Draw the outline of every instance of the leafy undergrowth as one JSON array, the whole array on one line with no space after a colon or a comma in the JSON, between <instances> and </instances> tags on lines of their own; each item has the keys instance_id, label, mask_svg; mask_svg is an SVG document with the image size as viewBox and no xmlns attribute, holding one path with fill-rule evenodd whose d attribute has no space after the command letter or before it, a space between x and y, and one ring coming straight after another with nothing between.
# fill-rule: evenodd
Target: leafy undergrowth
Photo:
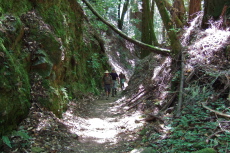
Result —
<instances>
[{"instance_id":1,"label":"leafy undergrowth","mask_svg":"<svg viewBox=\"0 0 230 153\"><path fill-rule=\"evenodd\" d=\"M180 84L181 68L172 64L171 58L151 54L136 65L134 74L130 77L129 84L124 93L125 99L124 107L127 112L131 110L141 110L146 117L145 120L150 116L155 116L160 117L148 121L151 123L145 125L142 129L138 131L139 137L135 144L136 152L182 153L199 152L203 153L208 152L216 152L221 153L230 152L229 142L230 140L230 125L229 116L230 112L229 107L230 78L229 55L230 31L216 28L214 23L206 30L200 29L201 18L198 17L191 26L187 29L185 34L182 38L182 44L184 47L184 78L183 99L180 118L175 117L177 110L179 88Z\"/></svg>"},{"instance_id":2,"label":"leafy undergrowth","mask_svg":"<svg viewBox=\"0 0 230 153\"><path fill-rule=\"evenodd\" d=\"M201 83L207 80L206 75L201 75L199 82L196 80L192 82L186 89L185 87L184 105L182 109L181 116L178 118L172 114L176 114L176 109L172 108L160 113L162 120L156 119L152 120L144 127L139 131L140 139L139 137L141 143L138 142L137 146L141 148L145 147L144 150L150 153L189 153L193 152L204 153L218 153L225 153L230 152L230 124L229 117L230 111L229 104L228 100L224 97L224 93L220 94L222 92L215 92L210 84L206 84L202 86Z\"/></svg>"},{"instance_id":3,"label":"leafy undergrowth","mask_svg":"<svg viewBox=\"0 0 230 153\"><path fill-rule=\"evenodd\" d=\"M143 146L150 147L152 152L157 152L162 153L160 152L171 153L189 153L194 151L198 151L207 148L212 148L213 152L214 150L219 153L223 153L230 152L230 145L229 147L230 139L230 127L229 120L223 117L215 115L206 110L202 108L201 104L196 104L192 106L190 104L184 109L180 118L174 118L169 116L164 118L165 122L166 123L164 127L161 131L157 130L156 132L155 127L153 123L149 125L143 129L144 133L142 136ZM216 108L220 110L220 107ZM230 113L228 110L226 113Z\"/></svg>"},{"instance_id":4,"label":"leafy undergrowth","mask_svg":"<svg viewBox=\"0 0 230 153\"><path fill-rule=\"evenodd\" d=\"M184 52L185 59L184 64L184 82L182 108L180 109L181 113L180 117L176 117L178 100L177 96L173 97L172 95L178 95L178 87L181 82L180 78L175 75L172 77L171 92L166 87L165 90L160 90L162 83L152 84L154 85L151 91L152 95L157 95L154 89L159 88L160 93L167 93L163 101L158 101L162 105L157 113L159 115L163 118L164 123L157 123L162 128L156 128L156 122L149 123L143 130L142 136L143 146L147 147L149 152L170 153L188 153L192 152L201 153L213 153L211 152L225 153L230 152L230 119L230 107L229 100L230 84L229 77L230 79L229 55L230 33L228 29L226 30L219 29L215 27L215 23L211 23L210 28L205 30L200 29L200 21L199 16L194 22L190 28L186 29L186 32L183 38ZM155 113L153 108L160 107L150 96L146 96L142 103L138 101L134 103L144 104L148 101L152 102L151 108L148 108L150 112ZM164 74L157 80L165 80ZM181 69L174 73L181 75ZM148 86L151 87L151 81L156 82L155 80L151 80ZM138 72L137 78L142 78ZM153 71L158 68L157 67L150 71ZM129 86L129 88L136 89L133 87ZM157 76L162 75L159 72ZM172 73L168 73L169 77ZM160 99L156 96L155 99Z\"/></svg>"},{"instance_id":5,"label":"leafy undergrowth","mask_svg":"<svg viewBox=\"0 0 230 153\"><path fill-rule=\"evenodd\" d=\"M91 152L98 153L138 153L142 152L157 153L189 153L195 151L202 150L210 153L215 152L222 153L229 152L230 148L229 144L230 140L230 131L229 121L226 117L218 116L202 107L202 102L195 102L184 107L180 118L176 118L172 116L172 112L163 114L161 119L150 120L148 124L144 124L144 115L129 111L121 107L123 100L119 100L115 102L116 98L108 100L98 100L94 102L91 99L80 104L73 102L70 103L68 111L64 114L62 119L57 118L54 114L34 104L28 117L21 124L18 130L13 132L12 135L4 138L5 146L1 148L1 152L40 152L47 153L66 152L87 153ZM204 97L210 96L213 92L208 92L208 88L201 88L196 85L189 87L192 92L184 99L192 101L202 101ZM211 108L229 114L230 110L225 105L224 100L211 104L207 104Z\"/></svg>"}]
</instances>

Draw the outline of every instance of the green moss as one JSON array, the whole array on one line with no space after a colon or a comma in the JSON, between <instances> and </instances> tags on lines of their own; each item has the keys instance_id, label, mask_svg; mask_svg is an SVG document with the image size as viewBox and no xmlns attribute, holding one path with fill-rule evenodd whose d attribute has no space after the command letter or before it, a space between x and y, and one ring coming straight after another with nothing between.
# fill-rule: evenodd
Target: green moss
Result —
<instances>
[{"instance_id":1,"label":"green moss","mask_svg":"<svg viewBox=\"0 0 230 153\"><path fill-rule=\"evenodd\" d=\"M49 56L47 54L44 50L39 49L34 55L34 60L32 64L32 70L33 72L37 72L39 74L44 77L46 77L50 76L52 72L53 64L50 60Z\"/></svg>"},{"instance_id":2,"label":"green moss","mask_svg":"<svg viewBox=\"0 0 230 153\"><path fill-rule=\"evenodd\" d=\"M0 75L0 85L1 83L0 92L1 90L0 99L0 114L3 114L0 118L1 125L0 130L0 135L8 132L15 128L18 123L27 115L29 110L30 104L29 99L30 101L30 88L28 76L28 73L25 71L23 63L22 63L14 56L13 52L8 51L5 47L3 43L4 43L3 39L0 44L0 47L4 54L4 65L1 67L0 72L4 75Z\"/></svg>"},{"instance_id":3,"label":"green moss","mask_svg":"<svg viewBox=\"0 0 230 153\"><path fill-rule=\"evenodd\" d=\"M50 82L45 81L44 83L43 81L43 86L45 90L45 95L41 96L38 97L38 100L41 105L51 111L59 117L61 117L63 112L67 109L67 105L69 101L69 97L66 89L63 87L55 85L51 85ZM49 84L44 84L45 82Z\"/></svg>"},{"instance_id":4,"label":"green moss","mask_svg":"<svg viewBox=\"0 0 230 153\"><path fill-rule=\"evenodd\" d=\"M21 13L27 12L27 11L32 9L32 6L30 2L26 0L19 0L21 1L17 0L18 1L12 0L1 0L0 3L0 15L7 13L18 15L23 14Z\"/></svg>"},{"instance_id":5,"label":"green moss","mask_svg":"<svg viewBox=\"0 0 230 153\"><path fill-rule=\"evenodd\" d=\"M30 105L30 101L39 103L60 117L63 111L65 111L70 98L79 98L86 93L100 94L101 75L107 64L107 59L103 60L100 49L92 35L86 36L90 41L86 44L83 40L83 13L76 1L51 0L47 1L33 0L28 1L26 0L19 1L9 0L2 0L0 3L0 15L1 19L0 28L3 22L11 28L0 31L0 73L4 75L0 75L0 112L3 116L0 117L0 122L2 126L0 128L0 135L11 130L27 115ZM41 82L41 93L31 87L35 79L35 84ZM36 42L33 50L29 50L28 42ZM40 76L38 81L32 74L37 74ZM13 17L13 20L8 20L7 17ZM28 12L33 9L35 13Z\"/></svg>"}]
</instances>

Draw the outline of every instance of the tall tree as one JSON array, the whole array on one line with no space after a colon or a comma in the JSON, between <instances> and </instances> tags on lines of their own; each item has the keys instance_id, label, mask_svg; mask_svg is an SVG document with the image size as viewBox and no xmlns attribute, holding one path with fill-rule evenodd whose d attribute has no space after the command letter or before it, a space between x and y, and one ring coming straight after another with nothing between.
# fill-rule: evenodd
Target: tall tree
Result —
<instances>
[{"instance_id":1,"label":"tall tree","mask_svg":"<svg viewBox=\"0 0 230 153\"><path fill-rule=\"evenodd\" d=\"M188 21L190 21L194 19L197 15L196 13L201 11L201 0L190 0L189 7L189 12Z\"/></svg>"},{"instance_id":2,"label":"tall tree","mask_svg":"<svg viewBox=\"0 0 230 153\"><path fill-rule=\"evenodd\" d=\"M174 30L173 23L171 20L171 19L167 11L163 1L159 0L155 0L155 2L160 13L163 23L168 35L170 42L172 53L174 58L178 58L182 48L181 44L176 34L176 31Z\"/></svg>"},{"instance_id":3,"label":"tall tree","mask_svg":"<svg viewBox=\"0 0 230 153\"><path fill-rule=\"evenodd\" d=\"M184 24L182 20L181 22L181 20L177 15L175 12L176 12L176 10L167 0L163 0L165 6L170 13L171 14L171 18L173 22L177 28L182 28Z\"/></svg>"},{"instance_id":4,"label":"tall tree","mask_svg":"<svg viewBox=\"0 0 230 153\"><path fill-rule=\"evenodd\" d=\"M142 31L141 30L142 34L141 38L142 42L143 42L148 44L157 46L158 44L158 43L154 30L154 23L153 25L154 19L154 0L142 0ZM144 50L142 50L141 53L141 58L143 58L147 56L151 52Z\"/></svg>"},{"instance_id":5,"label":"tall tree","mask_svg":"<svg viewBox=\"0 0 230 153\"><path fill-rule=\"evenodd\" d=\"M142 13L141 9L143 9L138 7L139 0L131 0L131 6L132 6L129 13L130 17L131 24L134 25L135 29L134 30L135 36L134 34L135 39L140 40L141 40L141 32L142 22L140 22L142 19Z\"/></svg>"},{"instance_id":6,"label":"tall tree","mask_svg":"<svg viewBox=\"0 0 230 153\"><path fill-rule=\"evenodd\" d=\"M204 13L202 23L202 28L204 28L205 29L209 27L209 20L212 19L214 20L218 20L222 12L225 5L230 6L229 1L230 0L204 0Z\"/></svg>"},{"instance_id":7,"label":"tall tree","mask_svg":"<svg viewBox=\"0 0 230 153\"><path fill-rule=\"evenodd\" d=\"M159 45L155 32L155 28L154 24L155 18L154 19L155 9L155 0L152 0L151 4L150 13L150 19L151 19L149 23L151 28L151 32L150 30L151 34L151 36L153 43L154 46L158 46Z\"/></svg>"},{"instance_id":8,"label":"tall tree","mask_svg":"<svg viewBox=\"0 0 230 153\"><path fill-rule=\"evenodd\" d=\"M142 0L142 40L141 38L142 42L144 42L151 45L152 43L152 41L150 35L150 30L151 26L150 28L148 21L149 22L150 19L151 21L150 16L150 11L149 4L149 0Z\"/></svg>"},{"instance_id":9,"label":"tall tree","mask_svg":"<svg viewBox=\"0 0 230 153\"><path fill-rule=\"evenodd\" d=\"M125 16L128 10L129 2L129 0L125 0L125 3L124 1L122 12L121 11L121 0L119 0L118 11L118 27L121 31L122 30Z\"/></svg>"},{"instance_id":10,"label":"tall tree","mask_svg":"<svg viewBox=\"0 0 230 153\"><path fill-rule=\"evenodd\" d=\"M149 50L156 53L164 55L169 55L171 54L170 50L150 45L147 44L131 38L129 37L113 25L105 20L92 6L87 0L82 0L82 2L84 2L92 12L95 16L97 16L100 21L101 21L109 27L115 32L121 36L123 38L127 40L144 49Z\"/></svg>"},{"instance_id":11,"label":"tall tree","mask_svg":"<svg viewBox=\"0 0 230 153\"><path fill-rule=\"evenodd\" d=\"M174 11L172 12L176 14L173 16L177 16L179 20L183 23L184 23L185 19L185 15L186 11L185 10L184 1L182 0L174 0L173 5ZM180 28L182 27L178 27L176 28Z\"/></svg>"}]
</instances>

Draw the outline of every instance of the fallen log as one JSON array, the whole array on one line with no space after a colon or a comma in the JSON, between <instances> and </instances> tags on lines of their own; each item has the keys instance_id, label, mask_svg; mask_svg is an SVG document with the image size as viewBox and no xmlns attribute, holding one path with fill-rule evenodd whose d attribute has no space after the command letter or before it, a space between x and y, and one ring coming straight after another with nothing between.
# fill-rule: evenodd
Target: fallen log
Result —
<instances>
[{"instance_id":1,"label":"fallen log","mask_svg":"<svg viewBox=\"0 0 230 153\"><path fill-rule=\"evenodd\" d=\"M120 36L125 39L134 44L141 47L142 48L153 52L159 54L166 56L170 56L171 55L171 51L167 49L154 46L147 44L132 38L127 35L117 28L112 24L106 21L93 7L87 0L83 0L81 1L87 5L87 6L96 17L105 24L111 29L115 32Z\"/></svg>"},{"instance_id":2,"label":"fallen log","mask_svg":"<svg viewBox=\"0 0 230 153\"><path fill-rule=\"evenodd\" d=\"M144 120L148 122L154 121L158 119L159 120L163 122L164 124L164 120L160 117L152 114L148 114L148 118L147 116Z\"/></svg>"}]
</instances>

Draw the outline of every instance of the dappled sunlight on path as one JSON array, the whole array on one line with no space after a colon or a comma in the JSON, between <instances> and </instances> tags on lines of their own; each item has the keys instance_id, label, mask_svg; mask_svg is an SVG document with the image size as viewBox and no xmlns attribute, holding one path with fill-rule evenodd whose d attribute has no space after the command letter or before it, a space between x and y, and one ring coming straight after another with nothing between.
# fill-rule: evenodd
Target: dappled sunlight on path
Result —
<instances>
[{"instance_id":1,"label":"dappled sunlight on path","mask_svg":"<svg viewBox=\"0 0 230 153\"><path fill-rule=\"evenodd\" d=\"M63 123L70 128L69 130L70 132L79 136L78 141L79 139L78 149L81 148L82 152L92 151L93 152L101 152L105 151L107 152L114 148L116 152L126 152L121 150L119 151L115 149L121 149L123 149L118 146L124 145L125 142L136 140L138 136L138 132L143 125L145 123L141 121L141 115L139 112L135 112L127 114L121 106L122 104L122 100L117 98L112 98L112 97L108 100L99 100L95 101L93 105L86 108L88 113L82 114L77 116L74 112L75 112L74 107L70 107L70 108L63 116Z\"/></svg>"}]
</instances>

